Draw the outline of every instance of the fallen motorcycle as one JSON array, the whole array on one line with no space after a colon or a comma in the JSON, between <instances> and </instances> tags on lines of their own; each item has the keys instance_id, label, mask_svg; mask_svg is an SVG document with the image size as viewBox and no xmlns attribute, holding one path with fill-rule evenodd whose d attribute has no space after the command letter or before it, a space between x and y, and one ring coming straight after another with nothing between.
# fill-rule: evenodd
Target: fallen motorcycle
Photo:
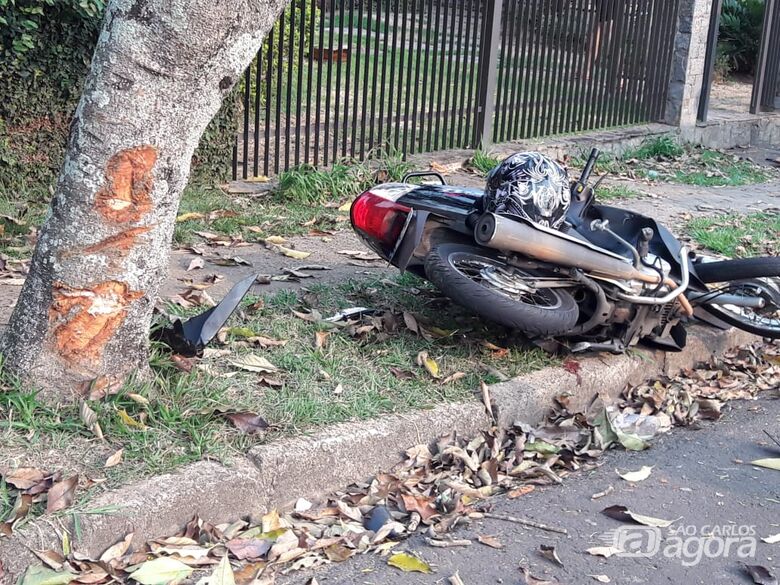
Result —
<instances>
[{"instance_id":1,"label":"fallen motorcycle","mask_svg":"<svg viewBox=\"0 0 780 585\"><path fill-rule=\"evenodd\" d=\"M579 180L570 184L566 178L566 208L554 227L547 218L537 222L486 203L486 191L447 185L440 173L431 172L410 173L401 183L376 185L357 198L351 208L351 225L370 248L401 271L411 271L424 278L457 303L496 323L518 330L535 341L554 340L576 353L587 350L621 352L641 341L670 350L680 350L686 343L685 324L697 319L725 328L730 325L766 338L780 339L780 257L720 260L696 254L651 217L597 203L597 190L604 177L591 187L590 179L600 153L594 148ZM516 189L525 202L529 196L524 189ZM411 184L411 179L429 179L422 184Z\"/></svg>"}]
</instances>

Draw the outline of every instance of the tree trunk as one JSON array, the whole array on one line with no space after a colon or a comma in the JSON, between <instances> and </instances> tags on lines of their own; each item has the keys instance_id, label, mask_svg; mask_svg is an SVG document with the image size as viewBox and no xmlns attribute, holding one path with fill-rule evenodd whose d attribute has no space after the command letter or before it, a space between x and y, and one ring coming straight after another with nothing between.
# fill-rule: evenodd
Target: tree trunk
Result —
<instances>
[{"instance_id":1,"label":"tree trunk","mask_svg":"<svg viewBox=\"0 0 780 585\"><path fill-rule=\"evenodd\" d=\"M166 276L179 198L188 180L191 157L206 126L257 51L285 0L110 0L84 91L73 121L67 152L48 216L40 232L29 274L0 347L7 368L42 388L47 399L67 400L85 383L98 378L119 381L132 372L147 370L150 320L158 289Z\"/></svg>"}]
</instances>

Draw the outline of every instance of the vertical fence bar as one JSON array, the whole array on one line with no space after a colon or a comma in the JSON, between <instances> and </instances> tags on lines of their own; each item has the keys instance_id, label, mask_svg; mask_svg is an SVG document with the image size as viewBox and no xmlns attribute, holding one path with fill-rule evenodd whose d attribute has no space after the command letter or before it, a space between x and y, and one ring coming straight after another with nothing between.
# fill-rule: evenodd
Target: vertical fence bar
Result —
<instances>
[{"instance_id":1,"label":"vertical fence bar","mask_svg":"<svg viewBox=\"0 0 780 585\"><path fill-rule=\"evenodd\" d=\"M345 0L339 0L339 18L338 49L337 47L338 58L336 66L336 81L334 105L333 148L333 162L335 162L338 156L339 140L339 117L341 101L342 101L341 92L342 63L344 52L343 40L344 26ZM347 49L347 59L351 58Z\"/></svg>"},{"instance_id":2,"label":"vertical fence bar","mask_svg":"<svg viewBox=\"0 0 780 585\"><path fill-rule=\"evenodd\" d=\"M334 52L334 36L335 32L334 28L335 22L335 0L330 0L330 6L328 24L329 22L329 34L327 60L328 62L327 71L325 117L324 140L324 165L327 166L329 162L329 148L331 137L330 131L331 109L332 87L332 75Z\"/></svg>"},{"instance_id":3,"label":"vertical fence bar","mask_svg":"<svg viewBox=\"0 0 780 585\"><path fill-rule=\"evenodd\" d=\"M301 131L301 119L303 96L304 49L306 34L306 0L293 0L293 4L299 1L300 5L299 43L297 65L297 83L295 95L296 107L296 121L295 126L296 130L295 135L296 139L295 150L295 166L300 165ZM291 139L288 134L287 140Z\"/></svg>"},{"instance_id":4,"label":"vertical fence bar","mask_svg":"<svg viewBox=\"0 0 780 585\"><path fill-rule=\"evenodd\" d=\"M669 0L667 3L667 11L665 23L662 34L662 49L660 57L661 66L660 68L662 73L657 84L657 97L655 110L651 119L658 120L662 118L669 85L671 63L677 22L678 18L679 0Z\"/></svg>"},{"instance_id":5,"label":"vertical fence bar","mask_svg":"<svg viewBox=\"0 0 780 585\"><path fill-rule=\"evenodd\" d=\"M577 65L577 59L583 53L579 50L580 30L585 16L579 9L579 0L569 4L566 9L569 13L569 24L566 29L568 34L565 42L566 56L566 74L564 79L571 80L571 85L563 97L563 111L558 122L558 133L570 132L572 115L576 102L577 91L582 83L580 75L580 69Z\"/></svg>"},{"instance_id":6,"label":"vertical fence bar","mask_svg":"<svg viewBox=\"0 0 780 585\"><path fill-rule=\"evenodd\" d=\"M432 122L432 107L426 108L428 84L427 81L431 57L430 52L431 46L431 30L432 26L430 20L433 14L433 0L428 0L428 17L427 21L428 26L425 27L425 54L423 68L423 76L422 93L420 105L420 115L421 127L419 135L419 143L418 147L420 151L425 150L425 129L427 120L428 136L430 137ZM438 16L439 0L437 0L437 8L436 31L439 32L438 21ZM433 102L434 92L432 88L431 95L431 105ZM433 74L435 77L435 63L436 57L434 54L434 70Z\"/></svg>"},{"instance_id":7,"label":"vertical fence bar","mask_svg":"<svg viewBox=\"0 0 780 585\"><path fill-rule=\"evenodd\" d=\"M623 125L629 122L633 106L636 101L636 81L640 70L640 66L638 62L641 52L638 46L643 38L638 26L640 16L639 12L640 8L639 4L632 4L629 16L627 39L626 44L631 43L629 54L625 57L625 71L624 80L625 86L623 100L618 119L617 124Z\"/></svg>"},{"instance_id":8,"label":"vertical fence bar","mask_svg":"<svg viewBox=\"0 0 780 585\"><path fill-rule=\"evenodd\" d=\"M624 70L626 53L625 38L627 21L626 21L632 1L628 0L622 0L622 9L616 13L616 20L613 26L615 30L613 67L609 72L610 97L611 97L604 123L605 125L612 126L616 125L622 104L625 82L625 74Z\"/></svg>"},{"instance_id":9,"label":"vertical fence bar","mask_svg":"<svg viewBox=\"0 0 780 585\"><path fill-rule=\"evenodd\" d=\"M425 12L425 5L423 0L420 0L419 7L419 18L417 36L417 49L415 53L414 84L412 111L411 130L409 144L409 153L415 153L415 148L417 128L418 102L420 86L422 50L423 29L426 23Z\"/></svg>"},{"instance_id":10,"label":"vertical fence bar","mask_svg":"<svg viewBox=\"0 0 780 585\"><path fill-rule=\"evenodd\" d=\"M517 128L520 116L518 110L520 102L520 94L525 81L526 51L525 47L527 26L524 26L527 17L525 10L520 10L515 13L513 21L515 41L514 48L512 54L514 75L511 90L511 94L510 111L508 120L507 139L514 140L518 138L518 133Z\"/></svg>"},{"instance_id":11,"label":"vertical fence bar","mask_svg":"<svg viewBox=\"0 0 780 585\"><path fill-rule=\"evenodd\" d=\"M317 7L316 0L310 0L310 16L308 40L309 41L308 52L307 86L306 93L306 113L304 163L308 164L310 160L310 151L312 150L311 137L311 107L314 72L314 65L313 60L315 32L315 26ZM320 108L319 98L316 103L317 108Z\"/></svg>"},{"instance_id":12,"label":"vertical fence bar","mask_svg":"<svg viewBox=\"0 0 780 585\"><path fill-rule=\"evenodd\" d=\"M444 132L441 138L441 144L442 148L446 148L450 147L452 133L451 130L455 125L455 121L454 92L452 86L453 81L452 78L454 55L453 54L456 31L457 15L457 0L452 3L451 19L447 42L448 47L442 46L443 51L446 55L447 63L446 88L443 113L441 106L438 106L437 121L442 117L445 117ZM445 15L450 11L450 2L447 0L445 7ZM458 83L457 77L455 82Z\"/></svg>"},{"instance_id":13,"label":"vertical fence bar","mask_svg":"<svg viewBox=\"0 0 780 585\"><path fill-rule=\"evenodd\" d=\"M251 67L248 67L244 72L243 114L243 122L242 167L242 178L247 180L249 167L249 137L250 115L251 79Z\"/></svg>"},{"instance_id":14,"label":"vertical fence bar","mask_svg":"<svg viewBox=\"0 0 780 585\"><path fill-rule=\"evenodd\" d=\"M532 116L533 126L530 136L535 138L539 136L542 120L545 113L546 103L546 93L548 89L549 57L548 47L550 42L548 34L551 21L551 6L550 2L543 2L543 5L540 28L540 54L538 62L535 64L536 74L538 79Z\"/></svg>"},{"instance_id":15,"label":"vertical fence bar","mask_svg":"<svg viewBox=\"0 0 780 585\"><path fill-rule=\"evenodd\" d=\"M344 120L342 136L342 158L346 157L347 149L347 142L349 133L350 121L349 107L350 103L351 76L352 64L354 53L353 39L354 27L354 1L349 0L348 40L347 41L347 61L345 77Z\"/></svg>"},{"instance_id":16,"label":"vertical fence bar","mask_svg":"<svg viewBox=\"0 0 780 585\"><path fill-rule=\"evenodd\" d=\"M382 107L384 100L380 100L379 111L380 109L379 122L379 138L387 149L389 150L393 132L393 87L392 85L395 81L395 61L396 55L395 44L398 39L398 14L400 11L398 0L395 0L393 14L393 37L390 48L390 88L385 85L385 74L387 53L386 42L382 57L382 94L387 90L387 136L384 132L385 115ZM385 25L385 38L387 38L389 30L390 14L390 0L387 0L387 22Z\"/></svg>"},{"instance_id":17,"label":"vertical fence bar","mask_svg":"<svg viewBox=\"0 0 780 585\"><path fill-rule=\"evenodd\" d=\"M409 43L408 47L409 57L409 64L407 67L407 73L406 84L407 92L411 92L412 76L413 69L412 60L414 56L414 32L416 19L417 5L417 0L411 0L411 23L409 29ZM402 153L405 161L408 153L408 146L409 124L411 101L407 93L404 110ZM403 73L403 66L401 70Z\"/></svg>"},{"instance_id":18,"label":"vertical fence bar","mask_svg":"<svg viewBox=\"0 0 780 585\"><path fill-rule=\"evenodd\" d=\"M572 76L576 81L571 94L571 103L568 109L565 122L565 132L572 132L577 129L579 116L586 96L584 89L585 85L586 56L589 39L589 35L586 34L588 25L588 14L585 4L588 0L575 0L573 10L577 24L575 38L571 47L575 54Z\"/></svg>"},{"instance_id":19,"label":"vertical fence bar","mask_svg":"<svg viewBox=\"0 0 780 585\"><path fill-rule=\"evenodd\" d=\"M438 151L441 138L442 116L446 116L446 112L442 113L442 104L445 76L445 68L447 60L446 45L447 36L446 33L448 7L446 3L443 13L444 19L444 26L440 25L440 17L442 0L437 0L436 29L438 33L436 41L441 43L436 45L437 56L439 57L439 64L436 68L436 59L434 58L432 81L431 102L431 112L435 117L435 121L432 117L428 123L434 127L433 140L433 148ZM431 149L430 130L429 126L429 132L428 149ZM435 101L436 105L434 115L434 95L437 94ZM438 75L438 85L435 83Z\"/></svg>"},{"instance_id":20,"label":"vertical fence bar","mask_svg":"<svg viewBox=\"0 0 780 585\"><path fill-rule=\"evenodd\" d=\"M491 141L496 138L500 140L500 131L498 123L502 114L504 81L505 71L508 70L506 55L507 36L509 27L507 22L501 22L500 26L498 43L496 54L497 77L496 81L495 94L488 98L494 102L494 118L488 122L492 125L491 136ZM504 8L507 0L497 0Z\"/></svg>"},{"instance_id":21,"label":"vertical fence bar","mask_svg":"<svg viewBox=\"0 0 780 585\"><path fill-rule=\"evenodd\" d=\"M271 138L270 134L271 126L272 92L273 80L274 27L272 27L267 38L265 46L267 54L266 79L265 88L265 126L264 130L265 134L264 139L265 146L264 155L264 175L268 176L270 173L270 150Z\"/></svg>"},{"instance_id":22,"label":"vertical fence bar","mask_svg":"<svg viewBox=\"0 0 780 585\"><path fill-rule=\"evenodd\" d=\"M357 110L359 101L360 80L362 48L363 24L363 0L358 5L358 32L357 49L355 52L355 73L353 99L352 118L352 130L350 148L350 156L355 158L355 152L357 125L358 114ZM370 3L372 0L366 0Z\"/></svg>"},{"instance_id":23,"label":"vertical fence bar","mask_svg":"<svg viewBox=\"0 0 780 585\"><path fill-rule=\"evenodd\" d=\"M563 89L559 105L558 117L554 129L554 133L559 134L567 131L566 121L569 116L572 105L570 98L579 82L573 70L575 52L574 39L572 32L577 22L577 14L570 3L567 3L564 9L565 15L565 23L564 25L565 37L562 41L562 51L564 55L563 64L558 79L558 86Z\"/></svg>"},{"instance_id":24,"label":"vertical fence bar","mask_svg":"<svg viewBox=\"0 0 780 585\"><path fill-rule=\"evenodd\" d=\"M238 179L238 134L235 134L234 137L232 151L232 180L235 181Z\"/></svg>"},{"instance_id":25,"label":"vertical fence bar","mask_svg":"<svg viewBox=\"0 0 780 585\"><path fill-rule=\"evenodd\" d=\"M455 148L457 141L458 126L461 122L461 114L462 102L458 100L459 89L465 88L466 83L461 73L461 50L463 39L465 9L464 11L465 2L457 0L453 0L453 6L458 15L457 33L452 37L452 41L450 45L450 57L451 63L454 59L455 67L454 75L456 82L453 90L452 105L452 114L458 118L451 119L449 140L447 144L450 149Z\"/></svg>"},{"instance_id":26,"label":"vertical fence bar","mask_svg":"<svg viewBox=\"0 0 780 585\"><path fill-rule=\"evenodd\" d=\"M324 19L325 15L324 5L320 10L319 37L317 51L318 51L317 70L317 76L315 125L314 154L313 163L315 167L318 165L319 159L320 132L322 103L322 81L323 63L325 48L324 37L325 23ZM317 6L317 0L312 0L313 4ZM326 108L326 115L329 113Z\"/></svg>"},{"instance_id":27,"label":"vertical fence bar","mask_svg":"<svg viewBox=\"0 0 780 585\"><path fill-rule=\"evenodd\" d=\"M644 4L640 5L641 14L637 17L639 29L642 35L638 41L640 41L641 49L637 53L637 70L634 99L631 110L629 114L629 123L635 123L643 118L643 111L648 81L648 74L649 62L651 58L650 47L650 38L653 6L651 1Z\"/></svg>"},{"instance_id":28,"label":"vertical fence bar","mask_svg":"<svg viewBox=\"0 0 780 585\"><path fill-rule=\"evenodd\" d=\"M290 169L290 146L292 101L293 79L293 71L295 35L295 23L296 1L290 2L290 26L288 46L287 75L287 85L285 89L286 104L285 119L285 160L284 171Z\"/></svg>"},{"instance_id":29,"label":"vertical fence bar","mask_svg":"<svg viewBox=\"0 0 780 585\"><path fill-rule=\"evenodd\" d=\"M477 63L479 40L481 35L482 13L482 3L486 0L473 0L473 5L474 9L471 14L473 22L471 45L471 53L469 79L469 93L467 101L467 116L464 121L465 125L464 147L475 147L477 142L476 113L477 110L475 102L478 89L478 76Z\"/></svg>"},{"instance_id":30,"label":"vertical fence bar","mask_svg":"<svg viewBox=\"0 0 780 585\"><path fill-rule=\"evenodd\" d=\"M372 152L374 147L376 120L377 109L376 108L377 84L379 77L379 51L382 26L382 0L377 0L375 40L374 45L374 57L372 79L370 117L369 152ZM382 92L384 89L384 58L383 60L382 83ZM384 34L384 45L386 46L388 35ZM382 108L382 97L380 94L380 111ZM364 154L361 146L361 159ZM381 122L382 115L380 112L379 117Z\"/></svg>"},{"instance_id":31,"label":"vertical fence bar","mask_svg":"<svg viewBox=\"0 0 780 585\"><path fill-rule=\"evenodd\" d=\"M465 122L465 114L467 105L466 101L467 91L471 83L471 78L469 70L468 49L471 36L470 32L472 28L472 12L473 0L468 0L468 18L466 18L467 10L467 2L461 2L461 17L463 32L462 36L459 34L458 45L458 63L459 67L458 71L460 75L456 76L460 79L460 96L458 100L458 123L457 134L455 140L455 146L463 149L465 140L463 130ZM462 72L460 67L462 63Z\"/></svg>"},{"instance_id":32,"label":"vertical fence bar","mask_svg":"<svg viewBox=\"0 0 780 585\"><path fill-rule=\"evenodd\" d=\"M660 30L658 30L657 23L661 21L661 15L663 8L663 0L650 0L647 9L647 14L648 50L644 67L644 80L639 108L639 113L636 119L647 119L651 118L650 113L652 106L652 93L655 87L656 79L655 71L659 65Z\"/></svg>"},{"instance_id":33,"label":"vertical fence bar","mask_svg":"<svg viewBox=\"0 0 780 585\"><path fill-rule=\"evenodd\" d=\"M280 166L280 149L281 127L281 117L283 77L284 27L285 8L283 8L280 18L281 26L279 26L279 37L276 58L276 70L277 78L275 100L275 117L274 140L275 151L274 152L274 172L278 175Z\"/></svg>"},{"instance_id":34,"label":"vertical fence bar","mask_svg":"<svg viewBox=\"0 0 780 585\"><path fill-rule=\"evenodd\" d=\"M255 86L254 91L254 127L253 140L254 144L253 161L253 176L260 176L259 165L260 135L261 84L262 78L262 68L263 48L262 44L256 56Z\"/></svg>"},{"instance_id":35,"label":"vertical fence bar","mask_svg":"<svg viewBox=\"0 0 780 585\"><path fill-rule=\"evenodd\" d=\"M401 143L400 138L402 122L403 103L402 98L404 91L403 77L405 70L404 66L405 62L406 49L407 25L408 24L407 13L408 0L403 0L403 11L401 29L401 39L399 55L398 78L395 82L397 86L396 113L395 134L395 141L394 143L396 151L400 150ZM392 75L390 79L394 79Z\"/></svg>"},{"instance_id":36,"label":"vertical fence bar","mask_svg":"<svg viewBox=\"0 0 780 585\"><path fill-rule=\"evenodd\" d=\"M564 104L563 100L565 92L561 91L563 83L563 74L566 70L566 55L564 49L564 35L568 29L568 16L570 11L566 9L562 3L554 2L555 10L553 16L553 24L556 32L550 36L553 43L553 50L551 54L551 59L554 65L547 68L551 69L550 82L551 86L547 105L550 110L547 115L544 126L544 135L556 134L558 121L564 113Z\"/></svg>"},{"instance_id":37,"label":"vertical fence bar","mask_svg":"<svg viewBox=\"0 0 780 585\"><path fill-rule=\"evenodd\" d=\"M373 0L368 0L367 21L365 61L363 79L361 118L360 151L360 160L363 160L365 156L365 142L368 100L368 90L369 68L371 64L371 36L373 25ZM377 74L376 65L376 61L374 61L373 78L375 84ZM373 122L374 111L372 102L371 121ZM377 31L379 27L379 23L377 21ZM379 7L376 13L380 13Z\"/></svg>"},{"instance_id":38,"label":"vertical fence bar","mask_svg":"<svg viewBox=\"0 0 780 585\"><path fill-rule=\"evenodd\" d=\"M541 32L538 23L540 18L539 13L539 8L540 2L533 0L531 9L530 30L529 38L530 52L528 60L528 66L525 72L526 79L525 90L523 100L523 110L524 114L522 127L519 138L528 138L531 134L534 107L533 103L537 81L537 72L536 63L539 57L539 53L541 41Z\"/></svg>"},{"instance_id":39,"label":"vertical fence bar","mask_svg":"<svg viewBox=\"0 0 780 585\"><path fill-rule=\"evenodd\" d=\"M760 45L756 70L756 74L751 98L750 111L751 114L756 114L761 111L763 94L768 71L769 51L771 44L771 37L775 6L775 0L766 0L762 34Z\"/></svg>"}]
</instances>

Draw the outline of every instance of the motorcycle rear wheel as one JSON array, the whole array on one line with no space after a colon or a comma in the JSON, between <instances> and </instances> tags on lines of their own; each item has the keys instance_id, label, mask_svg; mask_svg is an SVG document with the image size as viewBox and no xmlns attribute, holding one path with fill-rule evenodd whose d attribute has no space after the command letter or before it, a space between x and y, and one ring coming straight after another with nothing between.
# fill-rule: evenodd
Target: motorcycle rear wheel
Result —
<instances>
[{"instance_id":1,"label":"motorcycle rear wheel","mask_svg":"<svg viewBox=\"0 0 780 585\"><path fill-rule=\"evenodd\" d=\"M715 302L701 306L702 309L721 320L737 328L762 337L773 339L780 339L780 257L766 257L720 261L696 264L696 273L703 282L710 284L723 283L725 292L755 296L761 296L767 303L763 309L754 309L725 305L719 305Z\"/></svg>"},{"instance_id":2,"label":"motorcycle rear wheel","mask_svg":"<svg viewBox=\"0 0 780 585\"><path fill-rule=\"evenodd\" d=\"M542 275L508 266L495 251L459 243L442 243L432 249L425 261L425 271L427 278L451 299L492 321L524 332L533 337L550 337L567 333L576 325L579 314L577 303L569 292L563 289L543 288L535 289L524 284L524 279L531 279Z\"/></svg>"}]
</instances>

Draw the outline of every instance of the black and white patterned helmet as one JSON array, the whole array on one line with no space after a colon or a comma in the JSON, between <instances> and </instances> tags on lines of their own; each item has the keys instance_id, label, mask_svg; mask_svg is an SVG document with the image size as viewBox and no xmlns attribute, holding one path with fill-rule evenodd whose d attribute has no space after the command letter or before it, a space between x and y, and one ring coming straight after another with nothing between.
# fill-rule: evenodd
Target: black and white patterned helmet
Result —
<instances>
[{"instance_id":1,"label":"black and white patterned helmet","mask_svg":"<svg viewBox=\"0 0 780 585\"><path fill-rule=\"evenodd\" d=\"M560 227L564 220L570 204L570 186L567 171L557 162L538 152L519 152L507 158L488 175L484 202L485 210L499 214L517 216L544 226L556 229Z\"/></svg>"}]
</instances>

